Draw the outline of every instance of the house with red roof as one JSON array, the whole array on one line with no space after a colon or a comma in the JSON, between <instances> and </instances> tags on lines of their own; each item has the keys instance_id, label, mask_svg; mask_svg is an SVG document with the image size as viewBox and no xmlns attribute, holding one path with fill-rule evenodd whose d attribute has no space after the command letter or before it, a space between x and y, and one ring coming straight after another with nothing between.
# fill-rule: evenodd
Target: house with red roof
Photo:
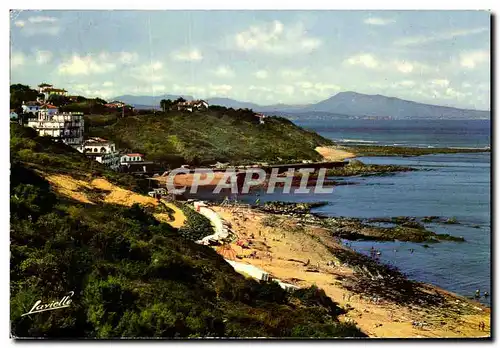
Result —
<instances>
[{"instance_id":1,"label":"house with red roof","mask_svg":"<svg viewBox=\"0 0 500 348\"><path fill-rule=\"evenodd\" d=\"M144 155L139 153L129 153L121 156L120 163L123 165L134 162L143 162L144 160Z\"/></svg>"}]
</instances>

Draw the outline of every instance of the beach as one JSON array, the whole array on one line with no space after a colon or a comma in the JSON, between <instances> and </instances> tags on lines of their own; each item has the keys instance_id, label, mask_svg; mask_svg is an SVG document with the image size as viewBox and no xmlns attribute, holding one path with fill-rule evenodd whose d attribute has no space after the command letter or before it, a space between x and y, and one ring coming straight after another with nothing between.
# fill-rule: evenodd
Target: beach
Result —
<instances>
[{"instance_id":1,"label":"beach","mask_svg":"<svg viewBox=\"0 0 500 348\"><path fill-rule=\"evenodd\" d=\"M270 273L273 278L302 287L315 285L324 290L331 299L349 310L340 319L356 323L360 329L371 337L392 338L490 337L490 309L482 304L428 284L411 282L412 289L408 289L389 286L378 288L379 294L363 290L360 280L367 277L359 270L370 264L353 265L344 258L345 254L356 260L359 254L332 237L323 227L305 224L293 217L261 212L244 206L211 206L225 220L230 223L231 228L237 239L247 241L249 246L245 248L236 245L236 241L230 245L239 261L249 263ZM370 284L376 284L381 281L376 278L366 279ZM484 331L479 329L480 322L486 323ZM411 291L413 296L406 296L405 291Z\"/></svg>"}]
</instances>

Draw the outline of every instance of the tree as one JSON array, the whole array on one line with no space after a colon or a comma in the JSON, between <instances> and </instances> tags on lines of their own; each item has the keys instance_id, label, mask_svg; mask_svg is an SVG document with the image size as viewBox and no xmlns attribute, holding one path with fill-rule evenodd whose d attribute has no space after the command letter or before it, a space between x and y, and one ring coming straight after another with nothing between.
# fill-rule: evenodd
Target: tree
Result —
<instances>
[{"instance_id":1,"label":"tree","mask_svg":"<svg viewBox=\"0 0 500 348\"><path fill-rule=\"evenodd\" d=\"M178 98L173 102L176 104L186 102L186 99L182 98L184 97L180 97Z\"/></svg>"},{"instance_id":2,"label":"tree","mask_svg":"<svg viewBox=\"0 0 500 348\"><path fill-rule=\"evenodd\" d=\"M15 109L22 106L22 102L35 101L39 94L36 90L32 89L27 85L18 84L14 84L10 86L10 108Z\"/></svg>"},{"instance_id":3,"label":"tree","mask_svg":"<svg viewBox=\"0 0 500 348\"><path fill-rule=\"evenodd\" d=\"M103 104L107 104L107 101L104 100L100 98L96 97L95 99L96 103Z\"/></svg>"},{"instance_id":4,"label":"tree","mask_svg":"<svg viewBox=\"0 0 500 348\"><path fill-rule=\"evenodd\" d=\"M56 106L62 106L68 104L70 100L69 99L68 97L62 95L52 94L51 94L48 99L47 101Z\"/></svg>"},{"instance_id":5,"label":"tree","mask_svg":"<svg viewBox=\"0 0 500 348\"><path fill-rule=\"evenodd\" d=\"M166 110L170 110L173 104L173 101L169 99L162 99L160 102L160 106L163 110L163 112L166 112Z\"/></svg>"}]
</instances>

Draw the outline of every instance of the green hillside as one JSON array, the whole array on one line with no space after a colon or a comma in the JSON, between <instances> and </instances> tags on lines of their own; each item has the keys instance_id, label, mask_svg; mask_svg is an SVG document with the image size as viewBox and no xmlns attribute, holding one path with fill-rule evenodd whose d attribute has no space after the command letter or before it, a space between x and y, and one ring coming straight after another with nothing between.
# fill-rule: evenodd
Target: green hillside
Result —
<instances>
[{"instance_id":1,"label":"green hillside","mask_svg":"<svg viewBox=\"0 0 500 348\"><path fill-rule=\"evenodd\" d=\"M324 138L313 132L306 131L283 118L275 117L266 118L264 124L260 124L258 119L251 110L236 110L219 107L210 107L208 111L190 112L171 111L118 118L114 116L89 116L85 119L88 125L87 134L94 136L99 136L114 140L118 146L145 154L148 159L175 165L186 163L203 164L228 161L234 164L253 163L257 161L273 163L322 159L314 149L318 146L333 144L330 140Z\"/></svg>"},{"instance_id":2,"label":"green hillside","mask_svg":"<svg viewBox=\"0 0 500 348\"><path fill-rule=\"evenodd\" d=\"M135 184L125 176L110 173L100 166L91 167L90 161L70 148L36 136L35 132L14 124L11 128L11 185L10 200L11 222L10 314L11 332L14 337L93 337L104 338L127 337L327 337L364 336L355 326L338 322L339 307L318 288L303 289L290 294L284 291L275 283L260 283L238 274L211 248L195 244L169 225L158 221L143 206L126 207L103 203L91 204L81 203L59 195L44 178L45 172L60 173L83 179L102 176L133 189ZM74 291L71 307L23 316L39 298L45 303L61 298L70 291Z\"/></svg>"}]
</instances>

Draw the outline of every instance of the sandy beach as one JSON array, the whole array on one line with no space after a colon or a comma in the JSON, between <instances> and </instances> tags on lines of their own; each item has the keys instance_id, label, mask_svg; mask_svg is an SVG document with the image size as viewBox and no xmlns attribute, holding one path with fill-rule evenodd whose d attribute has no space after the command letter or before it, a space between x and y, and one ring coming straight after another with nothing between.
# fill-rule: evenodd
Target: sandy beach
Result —
<instances>
[{"instance_id":1,"label":"sandy beach","mask_svg":"<svg viewBox=\"0 0 500 348\"><path fill-rule=\"evenodd\" d=\"M323 156L323 160L330 162L343 161L347 159L356 157L357 156L353 153L333 147L318 147L314 149ZM177 174L174 179L174 185L177 187L191 187L195 176L194 172L189 174ZM216 186L219 184L220 180L224 178L224 172L214 172L211 180L207 180L207 174L201 174L200 178L203 182L198 185L201 186ZM154 179L163 185L165 185L168 178L162 176Z\"/></svg>"},{"instance_id":2,"label":"sandy beach","mask_svg":"<svg viewBox=\"0 0 500 348\"><path fill-rule=\"evenodd\" d=\"M357 156L354 153L343 150L336 147L316 147L315 150L321 155L322 155L325 161L342 161L349 158L353 158Z\"/></svg>"},{"instance_id":3,"label":"sandy beach","mask_svg":"<svg viewBox=\"0 0 500 348\"><path fill-rule=\"evenodd\" d=\"M383 297L376 299L353 289L358 276L355 268L340 261L335 255L334 251L354 252L331 237L325 229L315 226L301 226L295 218L259 212L248 208L214 206L213 208L223 218L230 223L237 238L250 242L249 248L242 248L234 242L231 246L238 261L252 264L268 272L274 277L286 282L302 287L315 285L325 290L332 300L349 309L347 313L340 318L344 321L353 321L360 329L371 337L400 338L490 337L490 309L479 303L430 285L418 283L417 293L424 297L428 294L443 299L440 305L430 305L423 300L421 305L416 301L401 303ZM485 331L479 329L479 322L485 322Z\"/></svg>"}]
</instances>

